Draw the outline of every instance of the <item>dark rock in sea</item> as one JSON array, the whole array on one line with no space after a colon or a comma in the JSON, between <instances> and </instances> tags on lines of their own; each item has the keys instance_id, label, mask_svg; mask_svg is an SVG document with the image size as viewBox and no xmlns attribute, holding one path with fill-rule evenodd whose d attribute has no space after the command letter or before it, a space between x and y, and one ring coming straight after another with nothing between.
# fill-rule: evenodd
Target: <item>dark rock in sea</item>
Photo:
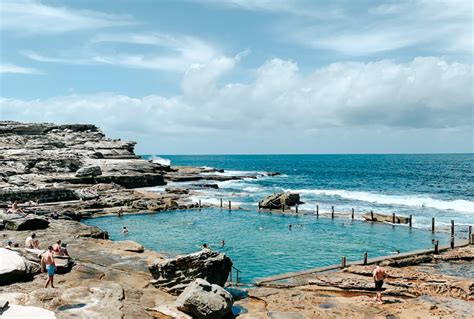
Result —
<instances>
[{"instance_id":1,"label":"dark rock in sea","mask_svg":"<svg viewBox=\"0 0 474 319\"><path fill-rule=\"evenodd\" d=\"M176 308L181 311L190 315L194 318L201 319L220 319L227 315L231 310L233 303L233 299L231 294L221 287L217 285L211 284L205 280L201 279L197 279L189 285L179 296L176 301Z\"/></svg>"},{"instance_id":2,"label":"dark rock in sea","mask_svg":"<svg viewBox=\"0 0 474 319\"><path fill-rule=\"evenodd\" d=\"M232 261L224 254L206 249L204 250L191 254L176 257L171 259L161 260L155 262L149 266L149 270L154 278L151 282L154 286L172 294L178 294L184 290L191 282L198 278L204 279L210 283L215 285L224 286L232 267Z\"/></svg>"},{"instance_id":3,"label":"dark rock in sea","mask_svg":"<svg viewBox=\"0 0 474 319\"><path fill-rule=\"evenodd\" d=\"M45 219L36 217L28 216L26 217L17 218L9 219L3 219L3 223L6 229L11 230L17 231L32 230L46 229L50 223Z\"/></svg>"},{"instance_id":4,"label":"dark rock in sea","mask_svg":"<svg viewBox=\"0 0 474 319\"><path fill-rule=\"evenodd\" d=\"M199 188L204 188L219 189L219 188L218 184L201 184L195 183L197 184L191 184L191 186Z\"/></svg>"},{"instance_id":5,"label":"dark rock in sea","mask_svg":"<svg viewBox=\"0 0 474 319\"><path fill-rule=\"evenodd\" d=\"M282 174L278 172L277 172L266 172L265 175L268 176L277 176Z\"/></svg>"},{"instance_id":6,"label":"dark rock in sea","mask_svg":"<svg viewBox=\"0 0 474 319\"><path fill-rule=\"evenodd\" d=\"M285 193L276 193L266 197L259 202L259 206L264 209L281 209L284 204L286 208L300 204L301 204L300 197L298 193L291 193L287 192Z\"/></svg>"}]
</instances>

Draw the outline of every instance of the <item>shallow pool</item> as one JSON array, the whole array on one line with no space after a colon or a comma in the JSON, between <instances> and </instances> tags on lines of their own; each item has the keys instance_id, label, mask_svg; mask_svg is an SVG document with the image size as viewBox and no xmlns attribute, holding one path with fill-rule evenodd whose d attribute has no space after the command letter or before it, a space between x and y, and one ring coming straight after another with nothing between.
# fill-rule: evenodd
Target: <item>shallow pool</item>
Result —
<instances>
[{"instance_id":1,"label":"shallow pool","mask_svg":"<svg viewBox=\"0 0 474 319\"><path fill-rule=\"evenodd\" d=\"M288 216L279 214L261 213L254 211L231 211L216 209L204 209L202 210L162 212L154 214L128 215L120 218L113 216L85 220L84 223L96 226L108 231L112 240L132 240L140 243L146 247L172 256L197 251L203 243L207 243L211 249L224 252L232 259L234 266L242 271L242 281L249 283L258 278L288 272L339 263L342 256L347 256L348 261L361 260L364 252L368 250L369 258L393 253L431 247L431 240L435 238L440 240L440 244L448 244L448 233L433 233L406 227L362 222L343 219L317 218L313 215ZM120 232L125 225L130 231L126 237ZM225 247L220 246L221 240L225 240Z\"/></svg>"}]
</instances>

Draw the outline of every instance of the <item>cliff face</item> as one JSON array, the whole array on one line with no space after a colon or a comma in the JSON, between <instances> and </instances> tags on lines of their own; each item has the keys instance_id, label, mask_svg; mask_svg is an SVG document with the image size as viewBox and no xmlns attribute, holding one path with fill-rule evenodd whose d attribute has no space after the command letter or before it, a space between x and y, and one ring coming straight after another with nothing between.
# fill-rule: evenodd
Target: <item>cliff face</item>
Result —
<instances>
[{"instance_id":1,"label":"cliff face","mask_svg":"<svg viewBox=\"0 0 474 319\"><path fill-rule=\"evenodd\" d=\"M58 125L46 123L24 123L5 121L0 121L0 201L15 199L20 201L38 199L42 202L77 199L77 189L102 183L114 183L126 188L165 185L163 174L170 171L170 167L140 159L134 152L135 142L118 140L107 138L97 126L84 124Z\"/></svg>"}]
</instances>

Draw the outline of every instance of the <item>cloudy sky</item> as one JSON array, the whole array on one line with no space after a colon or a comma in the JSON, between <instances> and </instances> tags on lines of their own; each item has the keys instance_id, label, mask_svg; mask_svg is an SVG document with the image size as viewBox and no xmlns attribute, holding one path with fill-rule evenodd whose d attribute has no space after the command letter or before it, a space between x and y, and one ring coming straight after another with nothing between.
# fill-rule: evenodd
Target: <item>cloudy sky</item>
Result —
<instances>
[{"instance_id":1,"label":"cloudy sky","mask_svg":"<svg viewBox=\"0 0 474 319\"><path fill-rule=\"evenodd\" d=\"M469 0L384 1L240 0L202 0L16 1L2 0L0 4L1 57L0 68L0 120L70 123L75 122L98 124L109 136L138 141L137 152L144 154L312 153L393 153L474 152L473 75L473 2Z\"/></svg>"}]
</instances>

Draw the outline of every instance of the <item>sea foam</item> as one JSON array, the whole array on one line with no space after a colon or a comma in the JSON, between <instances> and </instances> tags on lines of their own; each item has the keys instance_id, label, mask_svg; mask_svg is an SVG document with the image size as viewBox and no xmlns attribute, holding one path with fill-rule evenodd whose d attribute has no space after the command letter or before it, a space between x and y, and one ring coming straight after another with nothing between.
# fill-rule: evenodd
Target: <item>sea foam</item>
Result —
<instances>
[{"instance_id":1,"label":"sea foam","mask_svg":"<svg viewBox=\"0 0 474 319\"><path fill-rule=\"evenodd\" d=\"M389 195L360 191L336 190L314 189L299 189L297 190L286 190L304 194L336 196L346 199L362 201L373 203L391 205L398 205L418 207L427 207L442 210L453 210L466 213L474 212L474 202L466 200L460 199L450 201L446 200L435 199L427 196L407 195L402 196L398 195Z\"/></svg>"},{"instance_id":2,"label":"sea foam","mask_svg":"<svg viewBox=\"0 0 474 319\"><path fill-rule=\"evenodd\" d=\"M149 159L156 163L163 165L167 165L167 166L171 165L171 160L165 158L159 157L161 156L152 155Z\"/></svg>"}]
</instances>

